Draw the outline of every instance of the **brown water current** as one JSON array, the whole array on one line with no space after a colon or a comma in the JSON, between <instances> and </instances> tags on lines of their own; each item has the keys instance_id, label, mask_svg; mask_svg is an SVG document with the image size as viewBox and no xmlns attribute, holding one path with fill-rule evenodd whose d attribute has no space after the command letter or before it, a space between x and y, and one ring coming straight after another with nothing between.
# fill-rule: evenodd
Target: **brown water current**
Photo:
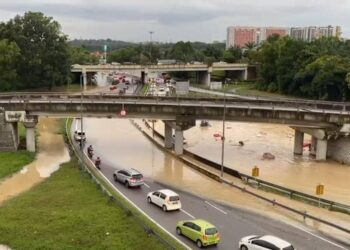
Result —
<instances>
[{"instance_id":1,"label":"brown water current","mask_svg":"<svg viewBox=\"0 0 350 250\"><path fill-rule=\"evenodd\" d=\"M38 153L36 159L31 163L26 166L19 172L0 182L0 204L8 199L28 190L32 187L51 175L51 174L59 169L59 165L65 162L69 161L70 157L62 136L57 133L60 126L57 119L41 118L38 124L37 130L39 134L37 146L38 146Z\"/></svg>"},{"instance_id":2,"label":"brown water current","mask_svg":"<svg viewBox=\"0 0 350 250\"><path fill-rule=\"evenodd\" d=\"M226 122L225 138L226 136L224 165L237 170L243 173L251 175L253 166L258 166L260 169L260 178L264 180L296 190L314 195L316 187L319 183L325 184L325 193L322 197L332 200L350 205L350 166L341 164L335 161L329 160L322 162L315 161L313 157L309 156L308 148L304 148L304 152L303 156L296 156L293 154L294 140L294 130L285 125L249 123L242 123ZM210 121L210 127L200 127L199 124L183 133L188 142L186 149L218 163L221 163L221 140L212 136L217 133L222 135L222 122L218 122ZM267 152L271 153L275 156L275 160L263 160L262 155ZM156 122L155 127L160 133L164 134L164 126L163 122ZM310 136L305 136L305 143L311 140ZM238 141L243 141L245 146L239 146Z\"/></svg>"},{"instance_id":3,"label":"brown water current","mask_svg":"<svg viewBox=\"0 0 350 250\"><path fill-rule=\"evenodd\" d=\"M142 172L145 176L166 184L198 195L206 198L216 200L234 206L252 210L299 226L303 226L302 218L246 194L238 190L223 184L217 182L189 167L169 154L164 152L143 136L128 120L106 119L90 119L84 119L84 125L89 142L93 145L96 155L101 157L102 161L118 168L135 168ZM332 212L276 195L257 190L253 190L271 199L276 199L276 200L301 211L305 211L318 217L335 222L345 227L350 227L350 218L348 215ZM308 225L339 237L343 240L350 242L350 236L311 221L307 221ZM202 148L201 152L203 156L210 156L215 155L210 149ZM187 131L185 136L189 143L189 148L193 143L192 138ZM211 132L210 136L207 140L213 140ZM142 121L138 120L137 123L142 125ZM161 126L161 122L157 122L157 126ZM219 144L214 139L213 144ZM151 131L144 128L151 135ZM255 154L259 161L258 154Z\"/></svg>"}]
</instances>

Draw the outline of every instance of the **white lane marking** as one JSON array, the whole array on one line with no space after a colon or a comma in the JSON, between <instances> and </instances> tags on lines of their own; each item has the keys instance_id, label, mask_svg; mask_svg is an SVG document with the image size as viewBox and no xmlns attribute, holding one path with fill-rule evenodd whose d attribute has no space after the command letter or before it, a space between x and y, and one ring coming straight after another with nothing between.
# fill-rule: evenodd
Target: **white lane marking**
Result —
<instances>
[{"instance_id":1,"label":"white lane marking","mask_svg":"<svg viewBox=\"0 0 350 250\"><path fill-rule=\"evenodd\" d=\"M179 210L181 211L193 219L195 219L195 217L186 211L182 209Z\"/></svg>"},{"instance_id":2,"label":"white lane marking","mask_svg":"<svg viewBox=\"0 0 350 250\"><path fill-rule=\"evenodd\" d=\"M291 225L294 227L315 237L319 239L329 243L330 244L335 246L341 249L348 250L349 250L349 249L342 246L338 244L327 239L313 233L298 226L294 225Z\"/></svg>"},{"instance_id":3,"label":"white lane marking","mask_svg":"<svg viewBox=\"0 0 350 250\"><path fill-rule=\"evenodd\" d=\"M214 205L207 201L205 201L205 203L211 206L219 211L224 214L227 215L227 214L228 213Z\"/></svg>"},{"instance_id":4,"label":"white lane marking","mask_svg":"<svg viewBox=\"0 0 350 250\"><path fill-rule=\"evenodd\" d=\"M118 193L125 199L130 203L140 212L151 221L160 228L164 231L168 233L172 238L182 245L187 249L191 250L191 248L183 242L176 237L162 226L153 219L148 215L140 208L133 202L128 198L112 184L108 178L101 172L100 171L100 175L111 185L114 190ZM91 163L93 163L91 159L88 157L87 156L85 152L84 153L85 155Z\"/></svg>"},{"instance_id":5,"label":"white lane marking","mask_svg":"<svg viewBox=\"0 0 350 250\"><path fill-rule=\"evenodd\" d=\"M144 182L144 186L145 186L150 189L150 186Z\"/></svg>"}]
</instances>

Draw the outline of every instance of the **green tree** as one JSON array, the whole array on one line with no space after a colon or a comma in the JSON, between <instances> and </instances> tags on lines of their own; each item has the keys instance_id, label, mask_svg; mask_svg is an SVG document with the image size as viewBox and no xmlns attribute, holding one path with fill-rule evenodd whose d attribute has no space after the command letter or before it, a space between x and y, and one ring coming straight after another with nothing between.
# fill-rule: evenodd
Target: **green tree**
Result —
<instances>
[{"instance_id":1,"label":"green tree","mask_svg":"<svg viewBox=\"0 0 350 250\"><path fill-rule=\"evenodd\" d=\"M99 58L92 54L84 48L82 47L74 47L70 46L69 48L70 60L71 64L97 64L99 60Z\"/></svg>"},{"instance_id":2,"label":"green tree","mask_svg":"<svg viewBox=\"0 0 350 250\"><path fill-rule=\"evenodd\" d=\"M56 85L61 85L69 82L70 68L69 55L67 42L67 37L61 33L61 29L59 23L39 12L28 12L21 16L17 16L6 23L0 24L0 39L6 39L17 44L21 52L20 59L16 65L16 69L19 76L19 80L21 84L19 87L24 88L32 88L45 87L50 88Z\"/></svg>"},{"instance_id":3,"label":"green tree","mask_svg":"<svg viewBox=\"0 0 350 250\"><path fill-rule=\"evenodd\" d=\"M236 47L232 47L225 51L223 55L223 60L228 63L235 63L239 62L242 58L242 49L240 47L234 46Z\"/></svg>"},{"instance_id":4,"label":"green tree","mask_svg":"<svg viewBox=\"0 0 350 250\"><path fill-rule=\"evenodd\" d=\"M17 45L17 44L13 42L9 42L8 40L0 40L0 90L6 91L8 90L15 89L18 78L17 72L16 69L16 64L18 61L20 54L20 50Z\"/></svg>"}]
</instances>

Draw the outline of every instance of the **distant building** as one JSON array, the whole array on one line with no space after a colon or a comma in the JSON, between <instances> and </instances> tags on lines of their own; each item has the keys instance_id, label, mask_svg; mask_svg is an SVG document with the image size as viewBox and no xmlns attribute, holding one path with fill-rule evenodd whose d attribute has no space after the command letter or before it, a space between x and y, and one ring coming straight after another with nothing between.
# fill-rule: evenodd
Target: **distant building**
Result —
<instances>
[{"instance_id":1,"label":"distant building","mask_svg":"<svg viewBox=\"0 0 350 250\"><path fill-rule=\"evenodd\" d=\"M303 27L292 27L290 30L290 37L294 39L302 40L311 42L312 41L319 38L324 37L336 37L340 38L342 33L341 27L339 26L334 27L329 25L330 26L319 27L315 26Z\"/></svg>"},{"instance_id":2,"label":"distant building","mask_svg":"<svg viewBox=\"0 0 350 250\"><path fill-rule=\"evenodd\" d=\"M307 41L312 41L321 37L336 37L340 38L342 33L341 27L339 26L334 27L329 25L324 27L311 26L307 27L293 27L289 28L285 27L262 27L240 26L232 26L227 28L226 49L236 46L243 48L247 43L254 43L258 44L267 40L271 36L276 34L280 36L284 36L288 35L295 39Z\"/></svg>"},{"instance_id":3,"label":"distant building","mask_svg":"<svg viewBox=\"0 0 350 250\"><path fill-rule=\"evenodd\" d=\"M264 41L269 37L275 34L282 36L290 34L288 28L278 27L260 27L238 26L232 26L227 28L227 33L226 48L237 46L242 48L248 43L254 43L258 44Z\"/></svg>"}]
</instances>

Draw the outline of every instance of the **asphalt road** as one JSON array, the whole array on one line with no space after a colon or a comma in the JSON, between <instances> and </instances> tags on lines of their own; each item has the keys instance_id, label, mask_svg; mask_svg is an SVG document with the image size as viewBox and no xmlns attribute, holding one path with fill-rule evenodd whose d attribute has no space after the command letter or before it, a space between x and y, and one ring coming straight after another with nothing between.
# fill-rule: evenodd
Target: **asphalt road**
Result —
<instances>
[{"instance_id":1,"label":"asphalt road","mask_svg":"<svg viewBox=\"0 0 350 250\"><path fill-rule=\"evenodd\" d=\"M123 168L129 168L133 166L121 166L116 163L112 165L104 164L103 159L109 156L104 155L95 148L95 153L102 157L101 172L115 187L149 216L169 232L174 235L191 248L196 249L196 244L182 236L176 235L175 228L177 221L189 219L200 218L207 220L215 225L218 229L221 235L222 240L218 246L214 247L209 247L206 249L238 249L238 242L240 238L249 235L260 235L271 234L279 237L291 242L296 249L301 250L325 250L350 249L350 246L346 246L336 242L335 240L319 234L311 233L276 220L273 220L251 212L231 207L224 206L210 200L205 199L205 194L195 195L180 191L175 190L180 196L182 204L182 211L163 212L161 208L147 202L147 193L153 191L160 189L169 188L164 184L156 182L150 179L145 180L145 185L140 188L127 188L121 183L114 182L113 177L113 172L118 169ZM89 145L88 137L86 145Z\"/></svg>"}]
</instances>

